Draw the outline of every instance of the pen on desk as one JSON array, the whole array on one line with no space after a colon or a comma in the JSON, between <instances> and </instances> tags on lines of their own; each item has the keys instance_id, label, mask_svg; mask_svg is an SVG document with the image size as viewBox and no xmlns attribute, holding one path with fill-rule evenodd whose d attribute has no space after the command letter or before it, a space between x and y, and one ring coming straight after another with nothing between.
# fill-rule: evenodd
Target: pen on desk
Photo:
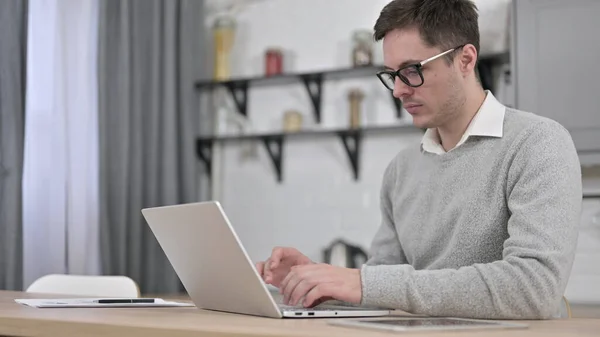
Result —
<instances>
[{"instance_id":1,"label":"pen on desk","mask_svg":"<svg viewBox=\"0 0 600 337\"><path fill-rule=\"evenodd\" d=\"M138 298L134 299L100 299L96 301L97 303L104 304L113 304L134 303L154 303L156 299L150 298Z\"/></svg>"}]
</instances>

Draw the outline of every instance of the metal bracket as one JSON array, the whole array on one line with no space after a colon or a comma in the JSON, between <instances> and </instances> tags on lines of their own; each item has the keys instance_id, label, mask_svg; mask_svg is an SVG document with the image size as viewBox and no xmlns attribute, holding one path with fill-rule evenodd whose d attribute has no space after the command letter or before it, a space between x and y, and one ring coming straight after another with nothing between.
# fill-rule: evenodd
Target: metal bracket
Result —
<instances>
[{"instance_id":1,"label":"metal bracket","mask_svg":"<svg viewBox=\"0 0 600 337\"><path fill-rule=\"evenodd\" d=\"M309 95L313 106L315 117L316 122L320 124L321 118L321 105L322 89L322 85L323 73L315 73L317 74L302 75L301 77Z\"/></svg>"},{"instance_id":2,"label":"metal bracket","mask_svg":"<svg viewBox=\"0 0 600 337\"><path fill-rule=\"evenodd\" d=\"M282 181L282 168L283 146L283 135L274 135L272 136L262 136L261 138L264 144L275 169L277 177L277 181L280 182Z\"/></svg>"},{"instance_id":3,"label":"metal bracket","mask_svg":"<svg viewBox=\"0 0 600 337\"><path fill-rule=\"evenodd\" d=\"M358 130L349 130L347 131L339 131L338 135L343 143L345 149L349 159L354 176L354 180L358 180L359 174L359 164L360 144L362 137L362 133Z\"/></svg>"},{"instance_id":4,"label":"metal bracket","mask_svg":"<svg viewBox=\"0 0 600 337\"><path fill-rule=\"evenodd\" d=\"M247 102L248 80L237 80L235 81L227 82L223 84L229 89L229 90L235 103L239 113L246 117L247 117Z\"/></svg>"},{"instance_id":5,"label":"metal bracket","mask_svg":"<svg viewBox=\"0 0 600 337\"><path fill-rule=\"evenodd\" d=\"M204 162L208 176L210 177L212 173L212 150L213 140L209 139L196 139L196 151L198 158Z\"/></svg>"}]
</instances>

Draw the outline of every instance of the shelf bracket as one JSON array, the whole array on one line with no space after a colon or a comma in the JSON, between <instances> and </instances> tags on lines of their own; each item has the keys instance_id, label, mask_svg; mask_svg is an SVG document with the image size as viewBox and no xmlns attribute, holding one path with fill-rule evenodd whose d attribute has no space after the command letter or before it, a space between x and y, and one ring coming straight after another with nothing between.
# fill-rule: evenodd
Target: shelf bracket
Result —
<instances>
[{"instance_id":1,"label":"shelf bracket","mask_svg":"<svg viewBox=\"0 0 600 337\"><path fill-rule=\"evenodd\" d=\"M354 176L354 180L358 180L359 174L359 156L360 150L361 134L360 130L350 130L348 131L339 131L338 134L343 144L349 159Z\"/></svg>"},{"instance_id":2,"label":"shelf bracket","mask_svg":"<svg viewBox=\"0 0 600 337\"><path fill-rule=\"evenodd\" d=\"M205 164L207 173L210 178L212 171L212 149L213 141L209 139L208 140L204 139L196 139L196 152L199 159Z\"/></svg>"},{"instance_id":3,"label":"shelf bracket","mask_svg":"<svg viewBox=\"0 0 600 337\"><path fill-rule=\"evenodd\" d=\"M277 181L280 182L282 181L282 168L283 146L283 135L275 135L271 136L260 136L265 146L271 160L273 164L277 177Z\"/></svg>"},{"instance_id":4,"label":"shelf bracket","mask_svg":"<svg viewBox=\"0 0 600 337\"><path fill-rule=\"evenodd\" d=\"M239 113L246 117L247 117L247 102L248 80L237 80L235 81L228 82L224 84L230 92L237 108Z\"/></svg>"},{"instance_id":5,"label":"shelf bracket","mask_svg":"<svg viewBox=\"0 0 600 337\"><path fill-rule=\"evenodd\" d=\"M402 104L401 100L393 96L393 94L392 93L392 98L394 105L396 109L397 118L401 118L402 116Z\"/></svg>"},{"instance_id":6,"label":"shelf bracket","mask_svg":"<svg viewBox=\"0 0 600 337\"><path fill-rule=\"evenodd\" d=\"M321 104L322 88L322 84L323 74L319 73L303 75L301 77L303 81L311 100L313 106L315 117L316 122L319 123L321 122Z\"/></svg>"}]
</instances>

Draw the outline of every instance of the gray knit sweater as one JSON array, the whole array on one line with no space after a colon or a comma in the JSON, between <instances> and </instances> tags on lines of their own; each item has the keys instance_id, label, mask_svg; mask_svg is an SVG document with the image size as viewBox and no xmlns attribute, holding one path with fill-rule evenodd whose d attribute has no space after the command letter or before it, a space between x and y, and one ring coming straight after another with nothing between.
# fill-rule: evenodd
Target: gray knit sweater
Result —
<instances>
[{"instance_id":1,"label":"gray knit sweater","mask_svg":"<svg viewBox=\"0 0 600 337\"><path fill-rule=\"evenodd\" d=\"M361 270L362 290L362 304L389 307L421 315L501 319L548 319L556 316L570 273L575 251L582 198L581 168L574 145L567 131L558 123L533 114L506 109L502 138L471 137L462 145L450 152L440 155L422 151L419 147L400 152L386 169L381 190L382 223L373 240L370 258Z\"/></svg>"}]
</instances>

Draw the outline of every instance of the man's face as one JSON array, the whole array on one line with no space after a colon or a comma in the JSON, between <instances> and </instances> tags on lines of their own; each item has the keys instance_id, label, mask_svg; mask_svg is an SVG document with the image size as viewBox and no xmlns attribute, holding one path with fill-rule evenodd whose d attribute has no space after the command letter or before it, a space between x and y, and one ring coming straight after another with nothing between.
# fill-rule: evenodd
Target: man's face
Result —
<instances>
[{"instance_id":1,"label":"man's face","mask_svg":"<svg viewBox=\"0 0 600 337\"><path fill-rule=\"evenodd\" d=\"M442 126L452 119L459 112L464 100L464 84L459 72L454 65L448 65L444 58L440 57L424 65L422 69L424 84L418 87L410 87L398 78L395 79L393 95L401 100L405 109L413 116L413 124L420 128L433 128ZM404 65L420 62L445 51L435 47L426 47L417 29L409 30L394 30L387 33L383 40L383 49L384 65L391 70L396 70Z\"/></svg>"}]
</instances>

